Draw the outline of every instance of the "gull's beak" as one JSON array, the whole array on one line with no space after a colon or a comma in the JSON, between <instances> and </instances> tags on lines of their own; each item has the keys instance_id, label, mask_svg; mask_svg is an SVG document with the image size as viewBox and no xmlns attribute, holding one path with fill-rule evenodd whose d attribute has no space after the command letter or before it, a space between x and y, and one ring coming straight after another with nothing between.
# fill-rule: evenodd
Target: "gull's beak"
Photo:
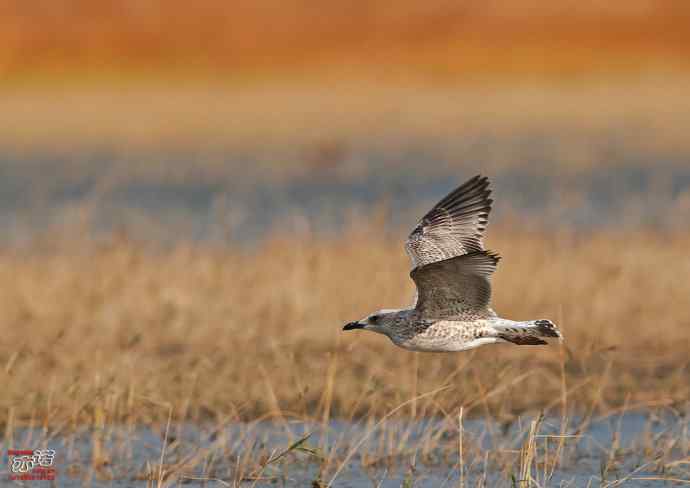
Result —
<instances>
[{"instance_id":1,"label":"gull's beak","mask_svg":"<svg viewBox=\"0 0 690 488\"><path fill-rule=\"evenodd\" d=\"M347 324L343 327L343 331L358 329L364 329L362 328L366 327L358 322L351 322Z\"/></svg>"}]
</instances>

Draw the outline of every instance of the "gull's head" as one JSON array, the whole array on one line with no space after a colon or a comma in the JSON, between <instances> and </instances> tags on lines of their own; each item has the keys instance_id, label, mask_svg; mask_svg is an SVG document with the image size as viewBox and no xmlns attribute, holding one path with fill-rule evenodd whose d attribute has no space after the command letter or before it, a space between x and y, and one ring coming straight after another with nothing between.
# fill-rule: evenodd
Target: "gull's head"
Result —
<instances>
[{"instance_id":1,"label":"gull's head","mask_svg":"<svg viewBox=\"0 0 690 488\"><path fill-rule=\"evenodd\" d=\"M343 331L359 329L367 330L388 335L388 332L393 326L398 319L399 315L399 310L394 310L384 309L373 313L360 320L346 324L343 328Z\"/></svg>"}]
</instances>

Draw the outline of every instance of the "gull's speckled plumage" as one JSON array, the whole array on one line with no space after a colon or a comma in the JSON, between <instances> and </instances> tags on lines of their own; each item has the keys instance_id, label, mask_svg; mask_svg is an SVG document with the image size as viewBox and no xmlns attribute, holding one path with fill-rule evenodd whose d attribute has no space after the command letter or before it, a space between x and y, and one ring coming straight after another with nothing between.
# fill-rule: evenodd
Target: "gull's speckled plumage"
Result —
<instances>
[{"instance_id":1,"label":"gull's speckled plumage","mask_svg":"<svg viewBox=\"0 0 690 488\"><path fill-rule=\"evenodd\" d=\"M421 219L409 236L405 246L413 267L410 275L418 289L413 308L398 310L381 310L358 321L347 324L344 329L366 329L386 335L398 346L415 351L458 351L498 342L507 342L519 345L547 344L544 338L562 338L560 331L552 322L545 320L519 322L501 318L490 308L491 288L490 278L500 259L497 254L484 249L483 238L492 204L488 178L476 176L446 196Z\"/></svg>"}]
</instances>

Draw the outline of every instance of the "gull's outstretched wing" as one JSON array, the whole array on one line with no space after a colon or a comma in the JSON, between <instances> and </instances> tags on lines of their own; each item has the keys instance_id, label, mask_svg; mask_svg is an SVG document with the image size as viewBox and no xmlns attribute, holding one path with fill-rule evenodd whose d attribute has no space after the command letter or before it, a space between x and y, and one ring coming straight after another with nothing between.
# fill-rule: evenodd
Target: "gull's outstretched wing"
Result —
<instances>
[{"instance_id":1,"label":"gull's outstretched wing","mask_svg":"<svg viewBox=\"0 0 690 488\"><path fill-rule=\"evenodd\" d=\"M487 224L492 201L489 197L491 192L488 179L477 175L450 193L432 208L419 222L408 238L405 246L414 268L464 254L483 250L482 236Z\"/></svg>"},{"instance_id":2,"label":"gull's outstretched wing","mask_svg":"<svg viewBox=\"0 0 690 488\"><path fill-rule=\"evenodd\" d=\"M410 274L416 285L418 296L416 307L423 317L434 318L445 318L454 317L459 319L472 320L491 317L493 313L489 307L491 292L490 276L495 269L500 257L489 251L481 250L435 262L413 269Z\"/></svg>"}]
</instances>

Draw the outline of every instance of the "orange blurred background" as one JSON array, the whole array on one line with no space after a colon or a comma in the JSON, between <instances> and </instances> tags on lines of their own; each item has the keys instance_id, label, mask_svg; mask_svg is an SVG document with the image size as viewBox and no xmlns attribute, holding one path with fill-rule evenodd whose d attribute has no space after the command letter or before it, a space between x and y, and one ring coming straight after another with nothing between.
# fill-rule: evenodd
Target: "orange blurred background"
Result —
<instances>
[{"instance_id":1,"label":"orange blurred background","mask_svg":"<svg viewBox=\"0 0 690 488\"><path fill-rule=\"evenodd\" d=\"M151 0L73 0L60 2L4 2L0 10L0 75L12 78L98 74L118 77L131 75L222 76L274 76L279 73L302 76L318 74L396 76L438 80L482 79L486 76L555 77L687 69L690 65L690 3L680 0L634 0L623 2L557 0L548 3L531 0L485 1L356 0L348 1L265 0L228 2L209 0L194 2Z\"/></svg>"}]
</instances>

